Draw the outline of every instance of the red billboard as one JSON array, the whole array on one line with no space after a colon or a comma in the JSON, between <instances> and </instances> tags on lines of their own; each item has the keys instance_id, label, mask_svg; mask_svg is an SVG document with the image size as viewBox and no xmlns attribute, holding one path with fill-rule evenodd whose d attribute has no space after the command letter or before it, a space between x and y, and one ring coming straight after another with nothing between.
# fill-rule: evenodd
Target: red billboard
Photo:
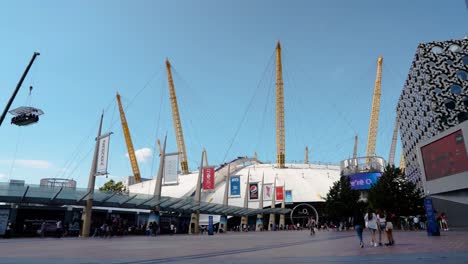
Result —
<instances>
[{"instance_id":1,"label":"red billboard","mask_svg":"<svg viewBox=\"0 0 468 264\"><path fill-rule=\"evenodd\" d=\"M284 198L283 186L278 186L280 187L276 187L275 193L276 195L275 199L278 201L282 201Z\"/></svg>"},{"instance_id":2,"label":"red billboard","mask_svg":"<svg viewBox=\"0 0 468 264\"><path fill-rule=\"evenodd\" d=\"M426 178L427 181L429 181L463 172L468 170L468 157L463 136L462 129L455 132L429 144L421 148L422 159L423 161Z\"/></svg>"},{"instance_id":3,"label":"red billboard","mask_svg":"<svg viewBox=\"0 0 468 264\"><path fill-rule=\"evenodd\" d=\"M208 191L212 191L214 190L215 178L215 172L214 167L208 167L203 169L203 190Z\"/></svg>"}]
</instances>

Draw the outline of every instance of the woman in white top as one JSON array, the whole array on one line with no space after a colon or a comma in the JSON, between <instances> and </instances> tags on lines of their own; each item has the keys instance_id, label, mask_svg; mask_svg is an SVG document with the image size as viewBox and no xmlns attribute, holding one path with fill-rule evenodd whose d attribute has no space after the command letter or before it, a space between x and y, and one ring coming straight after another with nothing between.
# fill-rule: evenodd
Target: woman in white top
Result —
<instances>
[{"instance_id":1,"label":"woman in white top","mask_svg":"<svg viewBox=\"0 0 468 264\"><path fill-rule=\"evenodd\" d=\"M377 217L376 215L370 207L368 210L368 212L364 217L364 219L366 222L367 223L367 227L370 231L372 238L371 245L374 245L376 248L377 246L377 245L375 237L376 230L378 229Z\"/></svg>"},{"instance_id":2,"label":"woman in white top","mask_svg":"<svg viewBox=\"0 0 468 264\"><path fill-rule=\"evenodd\" d=\"M377 219L378 224L379 240L379 246L382 246L382 233L385 232L386 228L386 218L384 213L382 210L378 210Z\"/></svg>"}]
</instances>

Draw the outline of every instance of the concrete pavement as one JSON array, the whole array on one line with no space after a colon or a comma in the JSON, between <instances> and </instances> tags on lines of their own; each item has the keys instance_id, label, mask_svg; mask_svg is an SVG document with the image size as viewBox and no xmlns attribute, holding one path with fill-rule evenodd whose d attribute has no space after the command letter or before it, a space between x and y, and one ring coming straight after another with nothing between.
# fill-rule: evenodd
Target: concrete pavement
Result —
<instances>
[{"instance_id":1,"label":"concrete pavement","mask_svg":"<svg viewBox=\"0 0 468 264\"><path fill-rule=\"evenodd\" d=\"M319 232L314 236L310 236L307 231L284 231L282 232L263 232L233 233L211 236L191 236L185 235L150 237L120 237L108 239L99 238L89 239L72 238L20 239L0 240L0 264L7 263L61 263L65 264L86 263L142 264L161 263L263 263L311 263L336 262L407 263L468 263L468 231L453 231L445 232L439 237L428 237L425 232L395 232L396 245L391 247L370 247L360 248L354 232ZM366 245L370 239L369 233L365 233Z\"/></svg>"}]
</instances>

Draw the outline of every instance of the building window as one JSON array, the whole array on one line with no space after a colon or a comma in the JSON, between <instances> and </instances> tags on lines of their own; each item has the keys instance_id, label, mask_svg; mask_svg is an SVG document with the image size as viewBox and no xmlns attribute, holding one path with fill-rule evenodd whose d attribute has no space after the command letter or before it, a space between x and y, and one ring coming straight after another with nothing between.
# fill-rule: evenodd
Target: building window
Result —
<instances>
[{"instance_id":1,"label":"building window","mask_svg":"<svg viewBox=\"0 0 468 264\"><path fill-rule=\"evenodd\" d=\"M468 77L468 76L467 72L463 71L464 70L459 70L457 73L458 80L459 79L463 81L466 81Z\"/></svg>"},{"instance_id":2,"label":"building window","mask_svg":"<svg viewBox=\"0 0 468 264\"><path fill-rule=\"evenodd\" d=\"M457 84L454 84L450 86L450 91L451 89L452 94L456 95L460 95L462 91L462 87L461 86Z\"/></svg>"},{"instance_id":3,"label":"building window","mask_svg":"<svg viewBox=\"0 0 468 264\"><path fill-rule=\"evenodd\" d=\"M468 113L466 112L462 112L457 115L457 116L459 123L461 123L467 120L468 120Z\"/></svg>"},{"instance_id":4,"label":"building window","mask_svg":"<svg viewBox=\"0 0 468 264\"><path fill-rule=\"evenodd\" d=\"M443 48L439 46L434 46L431 50L432 53L437 54L441 54L443 52Z\"/></svg>"},{"instance_id":5,"label":"building window","mask_svg":"<svg viewBox=\"0 0 468 264\"><path fill-rule=\"evenodd\" d=\"M456 53L461 51L461 47L460 46L456 44L452 44L451 46L450 44L449 50L452 52Z\"/></svg>"},{"instance_id":6,"label":"building window","mask_svg":"<svg viewBox=\"0 0 468 264\"><path fill-rule=\"evenodd\" d=\"M455 101L452 99L446 99L445 101L444 99L444 104L446 108L451 110L455 109L456 105Z\"/></svg>"}]
</instances>

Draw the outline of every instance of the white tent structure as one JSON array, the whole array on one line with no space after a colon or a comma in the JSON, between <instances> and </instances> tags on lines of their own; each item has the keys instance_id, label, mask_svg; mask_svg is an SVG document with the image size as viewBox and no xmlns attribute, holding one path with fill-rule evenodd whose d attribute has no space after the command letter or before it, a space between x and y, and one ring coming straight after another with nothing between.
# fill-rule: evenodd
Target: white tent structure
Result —
<instances>
[{"instance_id":1,"label":"white tent structure","mask_svg":"<svg viewBox=\"0 0 468 264\"><path fill-rule=\"evenodd\" d=\"M239 175L240 179L241 197L229 197L228 205L233 206L243 206L247 177L250 171L250 182L259 182L259 189L262 189L261 182L262 175L265 175L264 184L270 184L276 182L276 186L285 186L285 190L292 190L292 195L293 203L310 202L323 202L332 184L340 178L340 167L335 165L299 164L286 164L286 168L278 169L272 164L262 164L254 162L250 159L243 158L230 162L231 175ZM198 170L187 175L179 175L179 184L163 186L161 195L165 196L181 198L190 196L194 193L198 175ZM211 203L222 204L225 189L227 169L228 165L224 165L216 170L215 191L203 193L201 197L202 201ZM150 180L128 186L130 193L152 194L155 187L155 179ZM257 209L260 206L258 200L249 201L248 207ZM272 205L268 202L264 202L265 208ZM247 162L251 164L245 164Z\"/></svg>"}]
</instances>

